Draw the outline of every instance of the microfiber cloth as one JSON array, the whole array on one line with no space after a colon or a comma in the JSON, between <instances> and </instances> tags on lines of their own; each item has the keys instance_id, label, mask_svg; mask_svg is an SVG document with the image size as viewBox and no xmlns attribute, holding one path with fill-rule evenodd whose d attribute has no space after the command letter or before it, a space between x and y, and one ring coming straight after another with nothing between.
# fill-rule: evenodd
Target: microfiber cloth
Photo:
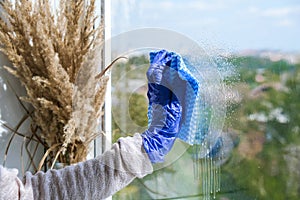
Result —
<instances>
[{"instance_id":1,"label":"microfiber cloth","mask_svg":"<svg viewBox=\"0 0 300 200\"><path fill-rule=\"evenodd\" d=\"M220 165L223 161L224 152L228 151L224 148L226 143L226 138L221 135L216 129L214 129L216 121L211 120L216 114L214 111L214 104L211 103L207 97L209 97L208 90L209 85L207 81L205 71L198 71L204 68L202 67L197 60L193 63L189 56L184 57L174 52L168 52L165 50L155 51L150 53L150 65L155 64L155 59L157 55L165 55L164 60L161 61L164 75L162 83L169 84L164 86L171 90L178 99L182 109L179 131L176 137L193 146L194 174L196 178L202 177L203 193L205 199L210 199L210 193L216 194L215 193L220 190ZM152 104L149 104L148 113L149 124L151 124L152 116Z\"/></svg>"},{"instance_id":2,"label":"microfiber cloth","mask_svg":"<svg viewBox=\"0 0 300 200\"><path fill-rule=\"evenodd\" d=\"M200 90L201 80L196 79L195 75L196 69L194 66L187 62L178 54L174 52L167 52L167 57L172 59L166 64L170 67L165 69L170 73L168 83L172 83L170 85L166 85L178 98L182 107L182 115L180 127L180 130L177 137L178 138L187 143L192 145L195 144L201 144L204 140L206 136L208 127L207 118L205 115L205 107L203 99L201 99ZM152 63L156 55L160 52L165 50L150 52L150 63ZM148 113L149 125L151 122L152 117L151 112L151 104L148 109Z\"/></svg>"}]
</instances>

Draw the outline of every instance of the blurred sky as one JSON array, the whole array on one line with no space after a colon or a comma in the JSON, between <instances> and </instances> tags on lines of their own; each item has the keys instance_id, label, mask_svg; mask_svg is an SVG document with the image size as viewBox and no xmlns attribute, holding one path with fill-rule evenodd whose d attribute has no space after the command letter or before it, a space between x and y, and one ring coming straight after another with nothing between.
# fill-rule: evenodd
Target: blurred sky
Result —
<instances>
[{"instance_id":1,"label":"blurred sky","mask_svg":"<svg viewBox=\"0 0 300 200\"><path fill-rule=\"evenodd\" d=\"M252 49L257 50L278 50L286 52L300 51L300 0L198 0L112 0L112 36L116 35L120 33L134 29L148 27L158 27L173 30L183 34L198 42L211 43L216 46L223 49L240 50Z\"/></svg>"}]
</instances>

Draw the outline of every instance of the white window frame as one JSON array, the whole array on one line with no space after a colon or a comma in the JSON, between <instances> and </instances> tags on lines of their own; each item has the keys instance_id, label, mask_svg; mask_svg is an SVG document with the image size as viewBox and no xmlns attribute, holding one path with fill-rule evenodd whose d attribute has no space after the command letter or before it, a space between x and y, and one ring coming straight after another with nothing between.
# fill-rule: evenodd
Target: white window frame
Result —
<instances>
[{"instance_id":1,"label":"white window frame","mask_svg":"<svg viewBox=\"0 0 300 200\"><path fill-rule=\"evenodd\" d=\"M101 0L101 5L103 9L103 14L102 12L101 17L103 17L104 29L104 38L105 42L104 46L103 57L104 62L102 66L103 67L104 67L108 66L111 62L111 40L110 42L111 36L111 0ZM104 117L104 127L105 135L106 133L105 139L102 143L102 149L103 151L107 150L111 148L112 140L112 125L111 106L111 77L107 85L107 88L105 100ZM107 75L111 76L110 72L108 72L109 74Z\"/></svg>"},{"instance_id":2,"label":"white window frame","mask_svg":"<svg viewBox=\"0 0 300 200\"><path fill-rule=\"evenodd\" d=\"M100 155L105 151L111 148L112 139L111 104L111 80L109 79L107 86L106 94L105 98L104 113L103 118L99 119L100 125L100 129L105 135L102 134L93 141L95 142L90 145L92 150L88 155L88 159L90 159ZM111 35L111 0L100 0L96 2L96 15L100 17L96 23L97 24L101 23L104 27L103 32L105 42L103 48L101 55L102 57L100 65L100 72L107 66L111 63L111 45L110 41ZM110 72L107 72L107 74L110 78Z\"/></svg>"},{"instance_id":3,"label":"white window frame","mask_svg":"<svg viewBox=\"0 0 300 200\"><path fill-rule=\"evenodd\" d=\"M104 115L101 121L101 129L105 134L95 139L94 144L94 155L95 157L102 154L102 153L111 148L112 140L112 127L111 104L111 76L110 72L107 72L110 78L107 84L107 88L106 92L104 110ZM101 16L100 19L103 24L104 28L103 30L104 40L105 41L102 54L102 59L101 68L102 70L111 63L111 41L110 43L111 35L111 0L101 0L100 5L100 9L97 10L97 14ZM105 199L107 200L112 200L112 196Z\"/></svg>"},{"instance_id":4,"label":"white window frame","mask_svg":"<svg viewBox=\"0 0 300 200\"><path fill-rule=\"evenodd\" d=\"M106 72L109 77L107 85L104 108L104 116L99 120L100 124L100 129L105 135L101 134L95 139L93 143L91 143L91 147L92 151L88 154L87 159L91 159L100 155L107 150L111 148L112 140L112 129L111 106L111 76L110 72ZM111 0L97 0L96 3L96 15L100 17L96 23L97 24L101 23L104 27L103 32L105 42L103 48L101 55L102 56L100 66L100 72L107 66L111 63L111 45L110 41L111 35ZM107 200L112 200L112 196L105 199Z\"/></svg>"}]
</instances>

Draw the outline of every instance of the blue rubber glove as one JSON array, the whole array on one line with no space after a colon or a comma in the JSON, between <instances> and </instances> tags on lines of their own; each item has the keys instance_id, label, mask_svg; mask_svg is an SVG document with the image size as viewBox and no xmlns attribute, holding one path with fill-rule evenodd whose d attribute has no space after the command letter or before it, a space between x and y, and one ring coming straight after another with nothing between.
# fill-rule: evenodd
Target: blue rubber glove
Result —
<instances>
[{"instance_id":1,"label":"blue rubber glove","mask_svg":"<svg viewBox=\"0 0 300 200\"><path fill-rule=\"evenodd\" d=\"M143 140L143 144L144 148L148 155L152 163L164 162L164 157L171 149L174 143L180 127L180 123L182 112L182 108L178 99L172 91L171 91L169 74L170 75L169 65L172 58L166 51L162 50L155 57L152 62L147 72L148 84L148 91L147 95L149 100L149 106L152 109L147 112L151 112L152 118L148 129L142 134Z\"/></svg>"}]
</instances>

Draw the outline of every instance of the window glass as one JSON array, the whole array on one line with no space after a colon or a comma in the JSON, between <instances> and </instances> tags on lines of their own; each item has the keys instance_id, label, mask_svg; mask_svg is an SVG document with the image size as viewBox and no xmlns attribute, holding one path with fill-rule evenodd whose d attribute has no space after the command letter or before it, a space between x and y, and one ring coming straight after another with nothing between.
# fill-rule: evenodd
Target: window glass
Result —
<instances>
[{"instance_id":1,"label":"window glass","mask_svg":"<svg viewBox=\"0 0 300 200\"><path fill-rule=\"evenodd\" d=\"M178 140L170 155L179 155L168 164L155 166L154 173L143 178L134 180L130 185L113 196L113 199L205 199L213 198L225 200L236 199L298 199L300 195L300 136L300 120L298 112L300 108L300 51L297 37L300 33L300 3L295 1L262 2L257 0L249 2L231 0L226 2L217 0L210 1L194 0L181 1L177 0L173 1L120 0L112 2L112 32L113 38L132 30L140 28L153 27L171 30L188 37L197 42L213 62L217 63L219 74L223 75L222 83L227 89L223 97L228 98L226 102L226 116L222 130L224 134L223 155L217 174L221 180L210 186L205 185L205 177L210 177L205 170L193 171L202 164L195 165L195 149ZM148 51L155 49L150 46L144 46L140 49L132 49L122 54L129 58L121 60L114 67L112 71L112 98L113 136L115 142L119 137L143 132L147 127L147 82L145 74L149 65ZM118 45L112 46L112 55L122 47L122 40L126 45L131 38L122 37ZM160 35L145 34L139 36L153 39ZM183 42L173 38L168 41L175 45ZM213 187L220 187L220 191L214 194ZM211 195L205 196L207 190L211 191Z\"/></svg>"}]
</instances>

